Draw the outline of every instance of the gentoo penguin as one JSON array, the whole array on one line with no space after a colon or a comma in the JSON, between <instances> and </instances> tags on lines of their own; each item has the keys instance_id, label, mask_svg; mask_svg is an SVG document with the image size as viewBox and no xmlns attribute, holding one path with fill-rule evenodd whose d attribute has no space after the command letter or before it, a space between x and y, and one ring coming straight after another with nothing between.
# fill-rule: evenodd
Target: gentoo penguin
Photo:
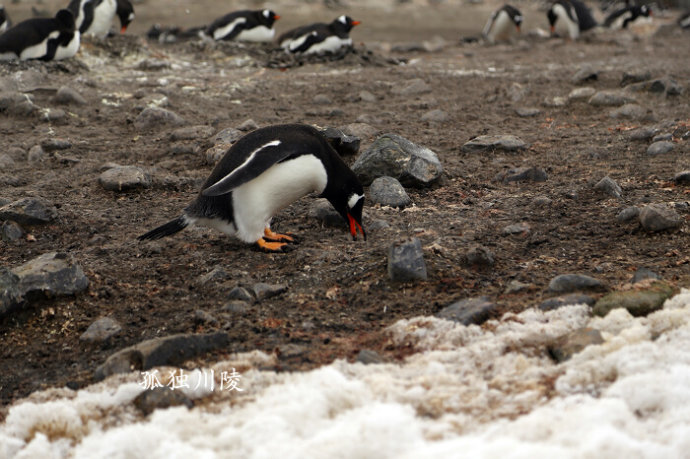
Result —
<instances>
[{"instance_id":1,"label":"gentoo penguin","mask_svg":"<svg viewBox=\"0 0 690 459\"><path fill-rule=\"evenodd\" d=\"M308 54L328 52L334 52L343 47L352 45L352 41L349 34L353 27L361 23L354 20L348 16L342 15L329 24L317 23L297 28L287 32L279 37L278 42L282 48L291 53L299 53Z\"/></svg>"},{"instance_id":2,"label":"gentoo penguin","mask_svg":"<svg viewBox=\"0 0 690 459\"><path fill-rule=\"evenodd\" d=\"M274 22L281 17L268 9L254 11L246 10L233 12L215 20L205 31L206 35L216 40L233 40L257 42L270 42L274 39L275 31L273 27Z\"/></svg>"},{"instance_id":3,"label":"gentoo penguin","mask_svg":"<svg viewBox=\"0 0 690 459\"><path fill-rule=\"evenodd\" d=\"M639 19L651 18L652 12L651 8L646 5L641 6L630 6L617 10L612 13L605 19L604 26L613 29L625 29L632 23Z\"/></svg>"},{"instance_id":4,"label":"gentoo penguin","mask_svg":"<svg viewBox=\"0 0 690 459\"><path fill-rule=\"evenodd\" d=\"M91 35L100 38L105 38L110 30L113 19L117 13L121 23L121 32L123 32L134 17L134 12L132 4L129 0L71 0L68 8L75 16L75 22L80 32L84 35Z\"/></svg>"},{"instance_id":5,"label":"gentoo penguin","mask_svg":"<svg viewBox=\"0 0 690 459\"><path fill-rule=\"evenodd\" d=\"M578 38L581 32L594 28L597 24L593 17L591 12L587 6L578 0L558 0L551 5L547 13L547 17L549 21L552 35L556 33L556 23L560 20L567 30L568 36L574 40Z\"/></svg>"},{"instance_id":6,"label":"gentoo penguin","mask_svg":"<svg viewBox=\"0 0 690 459\"><path fill-rule=\"evenodd\" d=\"M120 31L121 35L125 33L128 26L133 20L135 16L134 8L130 0L117 0L116 16L117 14L121 26Z\"/></svg>"},{"instance_id":7,"label":"gentoo penguin","mask_svg":"<svg viewBox=\"0 0 690 459\"><path fill-rule=\"evenodd\" d=\"M49 61L69 58L75 55L79 48L80 42L80 34L75 28L74 16L68 9L60 9L54 18L34 18L23 21L8 30L0 36L0 60L19 59L23 60L34 59Z\"/></svg>"},{"instance_id":8,"label":"gentoo penguin","mask_svg":"<svg viewBox=\"0 0 690 459\"><path fill-rule=\"evenodd\" d=\"M11 27L11 22L8 16L4 7L0 5L0 34L4 33L7 30Z\"/></svg>"},{"instance_id":9,"label":"gentoo penguin","mask_svg":"<svg viewBox=\"0 0 690 459\"><path fill-rule=\"evenodd\" d=\"M520 11L512 6L507 4L492 13L488 21L483 30L482 35L486 41L493 44L499 41L507 41L511 39L515 33L519 33L523 17Z\"/></svg>"},{"instance_id":10,"label":"gentoo penguin","mask_svg":"<svg viewBox=\"0 0 690 459\"><path fill-rule=\"evenodd\" d=\"M357 229L367 239L361 224L364 197L363 188L359 181L326 138L316 129L311 126L296 124L270 126L253 131L237 141L217 164L204 184L197 198L186 208L181 216L139 237L139 240L156 239L176 233L193 223L217 229L248 243L255 243L265 251L282 251L293 238L270 231L270 220L278 211L311 192L316 192L329 201L349 226L351 235L356 239Z\"/></svg>"},{"instance_id":11,"label":"gentoo penguin","mask_svg":"<svg viewBox=\"0 0 690 459\"><path fill-rule=\"evenodd\" d=\"M681 16L677 21L679 26L684 29L690 29L690 10L682 15Z\"/></svg>"}]
</instances>

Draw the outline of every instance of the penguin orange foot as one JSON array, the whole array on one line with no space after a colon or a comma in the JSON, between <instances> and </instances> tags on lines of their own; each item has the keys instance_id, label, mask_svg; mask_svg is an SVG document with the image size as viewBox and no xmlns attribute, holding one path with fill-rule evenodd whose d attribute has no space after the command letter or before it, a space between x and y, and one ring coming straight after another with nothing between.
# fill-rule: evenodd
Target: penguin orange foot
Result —
<instances>
[{"instance_id":1,"label":"penguin orange foot","mask_svg":"<svg viewBox=\"0 0 690 459\"><path fill-rule=\"evenodd\" d=\"M268 226L264 230L264 235L263 239L276 242L297 243L299 242L295 236L290 233L286 234L276 233L272 231Z\"/></svg>"}]
</instances>

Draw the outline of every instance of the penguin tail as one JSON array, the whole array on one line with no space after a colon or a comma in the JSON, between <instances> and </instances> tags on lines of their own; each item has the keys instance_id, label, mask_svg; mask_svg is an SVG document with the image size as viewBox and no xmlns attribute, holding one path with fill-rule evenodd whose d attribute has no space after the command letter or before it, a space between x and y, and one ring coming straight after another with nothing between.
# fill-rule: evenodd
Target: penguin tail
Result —
<instances>
[{"instance_id":1,"label":"penguin tail","mask_svg":"<svg viewBox=\"0 0 690 459\"><path fill-rule=\"evenodd\" d=\"M156 240L176 233L187 227L191 222L187 217L183 215L156 228L136 238L141 241L146 240Z\"/></svg>"}]
</instances>

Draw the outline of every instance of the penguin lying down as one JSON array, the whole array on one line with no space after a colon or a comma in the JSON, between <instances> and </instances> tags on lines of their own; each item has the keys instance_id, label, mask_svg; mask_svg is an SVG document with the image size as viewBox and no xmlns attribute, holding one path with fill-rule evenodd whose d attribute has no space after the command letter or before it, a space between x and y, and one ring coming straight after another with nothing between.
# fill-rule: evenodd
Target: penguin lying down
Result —
<instances>
[{"instance_id":1,"label":"penguin lying down","mask_svg":"<svg viewBox=\"0 0 690 459\"><path fill-rule=\"evenodd\" d=\"M274 233L270 229L271 218L279 211L309 193L316 192L328 200L349 226L352 237L356 240L357 230L366 240L366 235L361 223L364 199L363 187L351 169L347 166L327 139L316 129L310 126L297 124L289 124L265 127L249 133L234 144L217 164L204 184L198 196L179 217L138 237L139 240L153 240L177 233L189 225L196 224L216 229L248 243L255 243L262 249L269 252L286 251L288 244L296 241L290 235Z\"/></svg>"}]
</instances>

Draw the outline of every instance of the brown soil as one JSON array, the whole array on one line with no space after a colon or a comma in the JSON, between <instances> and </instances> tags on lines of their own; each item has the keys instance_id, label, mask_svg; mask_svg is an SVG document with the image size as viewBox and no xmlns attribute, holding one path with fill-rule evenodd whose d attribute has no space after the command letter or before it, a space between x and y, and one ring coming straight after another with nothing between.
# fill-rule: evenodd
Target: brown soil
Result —
<instances>
[{"instance_id":1,"label":"brown soil","mask_svg":"<svg viewBox=\"0 0 690 459\"><path fill-rule=\"evenodd\" d=\"M147 42L142 36L153 21L157 0L141 5L129 35L86 44L78 59L61 63L0 64L0 73L22 82L39 107L55 107L50 97L63 84L78 90L89 102L86 106L69 106L67 119L55 124L0 114L0 152L19 146L25 151L46 138L68 138L74 147L59 154L79 160L74 163L49 154L38 163L17 155L10 171L0 171L0 198L38 196L55 203L60 215L54 224L30 228L30 236L14 242L0 242L0 265L13 268L43 253L56 250L70 253L83 267L91 282L88 292L35 305L0 321L0 403L5 404L44 387L89 385L93 370L116 350L150 338L178 333L227 331L233 343L226 353L257 349L280 354L280 370L306 370L340 358L351 359L365 347L392 359L402 358L406 350L389 347L383 329L398 319L433 314L456 299L487 294L500 306L495 314L534 306L547 296L546 287L554 275L571 272L590 274L614 287L629 280L636 267L647 267L680 286L690 285L687 221L680 230L652 235L641 230L637 222L618 224L616 214L627 205L687 201L690 188L672 185L673 174L690 168L687 141L678 140L672 153L651 157L645 154L648 143L628 140L629 128L651 124L668 133L689 123L690 66L688 34L641 38L627 34L604 34L577 42L525 38L519 43L489 47L459 43L462 32L480 29L490 8L482 7L463 17L456 3L431 9L414 4L395 11L361 11L364 24L353 32L358 50L337 62L310 61L281 70L264 66L274 54L269 47L207 46L191 42L169 45ZM132 122L147 103L166 96L172 109L191 124L233 128L250 118L261 126L291 121L343 127L365 114L378 133L395 132L438 153L445 170L441 183L429 189L408 190L416 206L404 211L366 206L364 225L385 219L391 227L368 231L368 241L352 241L345 228L325 228L307 215L314 199L304 198L275 217L273 229L298 233L302 243L289 254L265 254L217 232L194 228L155 243L139 243L134 237L180 214L212 167L205 163L207 141L171 142L170 128L140 133ZM654 77L670 76L687 89L678 97L636 94L638 103L654 113L652 122L610 119L609 109L578 102L562 107L544 107L544 99L567 95L576 86L569 79L585 63L600 69L599 80L586 83L598 90L617 90L624 71L649 70ZM412 235L422 240L429 277L427 282L397 285L387 279L387 247ZM141 192L115 193L102 189L97 179L105 162L153 167L154 186ZM281 296L251 305L244 313L223 312L229 289L258 282L289 284L289 290ZM465 154L460 146L480 134L515 134L531 145L521 153ZM100 316L111 316L123 325L122 333L105 346L85 345L78 337ZM547 182L510 184L493 181L496 174L516 166L539 166L549 174ZM419 41L443 35L448 45L432 53L388 53L386 43ZM466 266L463 254L478 244L494 252L496 264L489 268ZM191 8L186 25L208 22L209 2L176 2L175 11ZM606 174L622 185L624 200L608 198L592 188ZM404 97L390 91L419 77L433 88L429 93ZM218 265L230 273L230 280L199 285L197 279ZM530 234L502 236L503 226L528 222ZM447 112L447 122L427 123L419 118L433 108ZM511 280L533 284L533 288L509 296L503 293ZM279 33L306 16L280 12ZM173 68L139 70L142 59L170 62ZM525 118L515 115L518 107L539 107L540 115ZM199 309L218 319L215 324L199 323L194 316ZM377 96L377 102L358 101L354 96L365 90ZM180 24L179 17L167 11L156 22ZM318 19L327 19L342 12L317 8ZM550 206L534 206L533 198L543 195L552 199ZM333 105L315 105L314 95L327 94ZM531 26L542 26L540 12L532 11ZM523 99L512 101L517 85L524 89ZM678 207L686 222L690 211ZM363 149L374 140L363 138Z\"/></svg>"}]
</instances>

